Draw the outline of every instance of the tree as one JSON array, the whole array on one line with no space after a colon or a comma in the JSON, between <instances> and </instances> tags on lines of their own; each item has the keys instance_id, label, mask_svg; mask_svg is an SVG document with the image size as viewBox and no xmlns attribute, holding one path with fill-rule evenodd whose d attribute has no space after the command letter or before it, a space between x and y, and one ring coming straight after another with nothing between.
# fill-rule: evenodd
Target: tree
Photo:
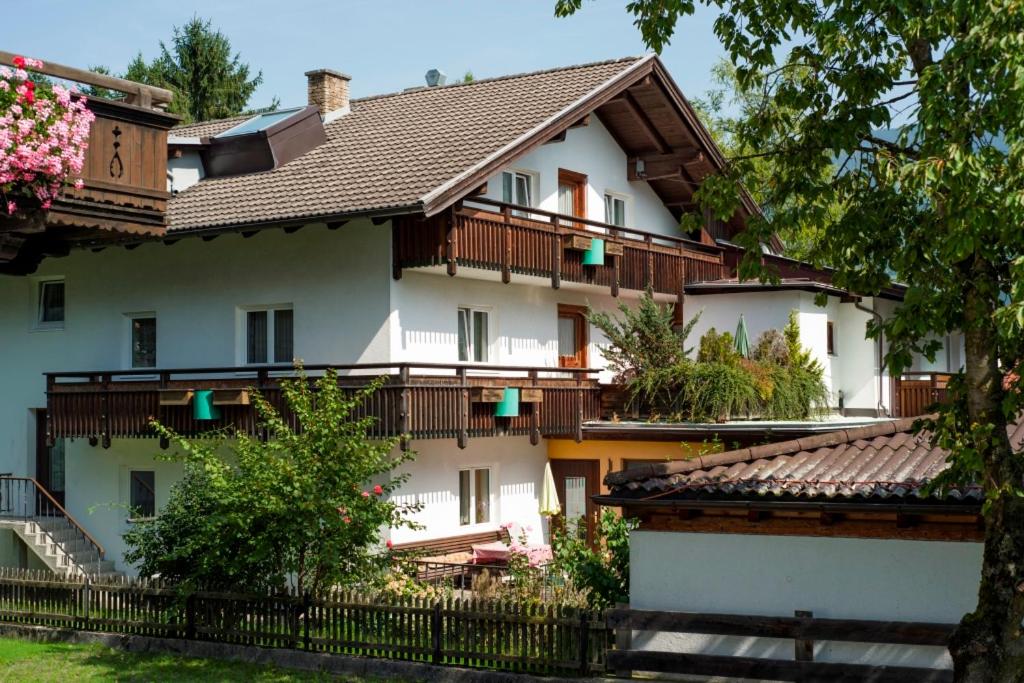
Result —
<instances>
[{"instance_id":1,"label":"tree","mask_svg":"<svg viewBox=\"0 0 1024 683\"><path fill-rule=\"evenodd\" d=\"M370 439L368 432L374 417L358 417L357 408L382 385L380 380L352 394L340 388L336 373L329 371L313 385L300 369L297 379L282 381L282 392L298 428L256 392L254 404L267 440L240 433L205 439L188 439L155 422L156 432L177 444L181 453L166 457L184 462L186 476L172 488L169 502L155 520L138 523L125 536L128 561L138 565L142 575L159 575L188 589L278 590L290 582L304 590L315 592L337 585L350 585L370 579L390 561L381 551L380 534L383 527L415 526L406 518L417 506L393 502L388 496L408 478L393 471L413 455L395 450L397 439Z\"/></svg>"},{"instance_id":2,"label":"tree","mask_svg":"<svg viewBox=\"0 0 1024 683\"><path fill-rule=\"evenodd\" d=\"M770 204L775 176L775 158L771 156L759 156L739 134L739 125L762 105L760 92L740 82L735 65L724 58L712 67L712 81L715 86L702 96L691 99L692 104L726 158L749 158L749 163L743 167L744 176L739 179L763 211L771 212L775 210ZM788 256L801 259L810 255L820 224L807 220L777 226L777 234L783 242ZM795 78L800 71L782 73L783 78ZM823 171L826 175L834 173L835 163ZM826 207L832 213L839 213L839 206Z\"/></svg>"},{"instance_id":3,"label":"tree","mask_svg":"<svg viewBox=\"0 0 1024 683\"><path fill-rule=\"evenodd\" d=\"M242 62L238 53L233 55L229 39L218 30L212 28L211 21L194 17L182 27L174 27L170 48L161 40L159 55L147 64L140 51L129 64L122 78L169 89L175 94L168 110L183 117L184 123L235 116L246 111L250 97L263 80L262 72L258 72L250 78L250 66ZM277 108L275 99L269 108ZM104 67L93 68L97 72Z\"/></svg>"},{"instance_id":4,"label":"tree","mask_svg":"<svg viewBox=\"0 0 1024 683\"><path fill-rule=\"evenodd\" d=\"M1018 0L895 3L887 0L793 0L782 4L745 0L699 0L721 11L714 25L744 90L761 93L757 106L743 113L735 137L752 152L732 159L724 172L704 183L697 199L723 217L737 207L737 185L757 157L771 158L775 176L766 200L774 211L751 221L740 239L748 248L741 272L758 275L758 247L774 229L802 221L818 227L808 256L816 263L832 265L837 286L870 295L899 280L907 286L903 307L883 323L869 325L869 335L884 333L890 345L886 361L893 374L908 366L914 353L936 354L935 336L961 330L965 338L965 364L952 402L930 426L938 445L951 449L949 473L939 485L955 480L980 482L985 486L985 542L977 608L963 619L950 645L957 681L1024 680L1024 530L1024 459L1013 454L1005 427L1024 407L1024 385L1019 368L1024 342L1024 77L1024 12ZM657 51L669 42L680 18L693 13L695 0L631 0L627 5L646 43ZM556 13L564 16L579 10L583 0L557 0Z\"/></svg>"}]
</instances>

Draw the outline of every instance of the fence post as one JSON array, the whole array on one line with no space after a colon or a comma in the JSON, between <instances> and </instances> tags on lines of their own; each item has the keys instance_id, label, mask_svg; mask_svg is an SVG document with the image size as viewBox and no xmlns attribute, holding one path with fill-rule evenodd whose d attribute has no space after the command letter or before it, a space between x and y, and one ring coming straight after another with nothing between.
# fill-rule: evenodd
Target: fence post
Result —
<instances>
[{"instance_id":1,"label":"fence post","mask_svg":"<svg viewBox=\"0 0 1024 683\"><path fill-rule=\"evenodd\" d=\"M801 638L797 637L794 641L794 659L797 661L805 661L810 662L814 660L814 640ZM794 617L801 619L811 619L813 616L813 611L795 610ZM797 678L797 683L803 680L802 676Z\"/></svg>"},{"instance_id":2,"label":"fence post","mask_svg":"<svg viewBox=\"0 0 1024 683\"><path fill-rule=\"evenodd\" d=\"M83 622L83 629L88 630L90 615L90 593L91 589L90 584L90 578L86 574L81 595Z\"/></svg>"},{"instance_id":3,"label":"fence post","mask_svg":"<svg viewBox=\"0 0 1024 683\"><path fill-rule=\"evenodd\" d=\"M433 648L432 659L432 664L441 664L443 659L442 648L442 603L438 599L434 604L431 620L432 650Z\"/></svg>"},{"instance_id":4,"label":"fence post","mask_svg":"<svg viewBox=\"0 0 1024 683\"><path fill-rule=\"evenodd\" d=\"M310 622L311 620L310 615L312 604L312 600L310 592L308 590L304 592L302 605L304 618L303 631L303 641L304 649L308 651L311 649Z\"/></svg>"},{"instance_id":5,"label":"fence post","mask_svg":"<svg viewBox=\"0 0 1024 683\"><path fill-rule=\"evenodd\" d=\"M625 625L620 624L615 631L615 647L616 651L627 651L632 649L632 629L631 624L627 622ZM632 678L632 670L615 670L615 676L623 678ZM616 609L623 610L630 609L627 603L616 603Z\"/></svg>"},{"instance_id":6,"label":"fence post","mask_svg":"<svg viewBox=\"0 0 1024 683\"><path fill-rule=\"evenodd\" d=\"M589 652L590 630L589 626L590 614L588 610L582 610L579 615L580 650L579 654L580 660L580 665L579 672L581 676L586 676L589 670Z\"/></svg>"},{"instance_id":7,"label":"fence post","mask_svg":"<svg viewBox=\"0 0 1024 683\"><path fill-rule=\"evenodd\" d=\"M195 608L195 594L191 593L186 596L185 605L185 617L186 623L185 638L191 640L196 639Z\"/></svg>"}]
</instances>

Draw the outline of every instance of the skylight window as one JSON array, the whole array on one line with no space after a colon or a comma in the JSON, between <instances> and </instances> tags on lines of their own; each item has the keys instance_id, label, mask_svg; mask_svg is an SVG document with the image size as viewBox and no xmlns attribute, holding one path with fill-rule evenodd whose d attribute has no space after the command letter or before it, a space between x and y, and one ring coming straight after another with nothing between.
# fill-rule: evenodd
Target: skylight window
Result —
<instances>
[{"instance_id":1,"label":"skylight window","mask_svg":"<svg viewBox=\"0 0 1024 683\"><path fill-rule=\"evenodd\" d=\"M267 129L275 124L285 120L297 113L302 111L304 107L292 108L262 113L255 116L237 125L218 134L214 137L221 138L247 134L256 133Z\"/></svg>"}]
</instances>

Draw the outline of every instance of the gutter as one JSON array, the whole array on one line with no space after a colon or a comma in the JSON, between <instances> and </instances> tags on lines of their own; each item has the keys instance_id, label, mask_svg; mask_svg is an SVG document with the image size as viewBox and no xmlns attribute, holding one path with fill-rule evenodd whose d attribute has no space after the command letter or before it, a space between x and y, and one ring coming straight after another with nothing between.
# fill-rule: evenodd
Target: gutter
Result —
<instances>
[{"instance_id":1,"label":"gutter","mask_svg":"<svg viewBox=\"0 0 1024 683\"><path fill-rule=\"evenodd\" d=\"M715 500L704 500L694 499L674 500L668 499L646 500L639 498L618 497L613 494L594 495L591 500L600 505L610 507L640 507L666 509L697 509L701 508L728 509L739 509L754 512L769 512L776 510L816 511L822 513L877 512L882 511L910 515L935 514L955 514L967 516L979 516L982 505L980 501L965 502L961 504L939 503L921 503L905 502L895 503L785 501Z\"/></svg>"},{"instance_id":2,"label":"gutter","mask_svg":"<svg viewBox=\"0 0 1024 683\"><path fill-rule=\"evenodd\" d=\"M884 381L882 372L884 364L883 346L884 342L884 337L880 327L880 332L877 340L878 372L878 397L877 408L880 415L889 415L890 411L886 409L883 400ZM860 301L855 301L854 306L856 309L871 315L880 323L884 322L882 316L873 308L869 309L863 306Z\"/></svg>"}]
</instances>

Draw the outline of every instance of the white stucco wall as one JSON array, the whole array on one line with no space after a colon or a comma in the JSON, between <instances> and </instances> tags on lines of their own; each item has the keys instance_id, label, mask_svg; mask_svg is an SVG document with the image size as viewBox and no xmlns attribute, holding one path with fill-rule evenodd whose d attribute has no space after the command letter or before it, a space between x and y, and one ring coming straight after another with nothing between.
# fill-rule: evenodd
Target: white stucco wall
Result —
<instances>
[{"instance_id":1,"label":"white stucco wall","mask_svg":"<svg viewBox=\"0 0 1024 683\"><path fill-rule=\"evenodd\" d=\"M410 479L395 496L396 501L422 504L422 510L412 518L424 526L420 531L404 528L391 530L390 537L395 544L499 529L501 523L512 522L524 529L530 527L530 541L541 542L543 535L539 504L542 477L547 456L546 441L532 447L527 437L487 437L470 439L466 449L459 450L454 440L414 441L415 460L403 466L401 471L410 473ZM490 468L491 520L485 524L459 525L459 470L466 468Z\"/></svg>"},{"instance_id":2,"label":"white stucco wall","mask_svg":"<svg viewBox=\"0 0 1024 683\"><path fill-rule=\"evenodd\" d=\"M677 221L645 181L627 181L627 156L596 116L590 116L590 125L568 130L565 141L544 145L515 161L508 169L526 172L533 176L534 206L544 210L558 212L557 190L559 169L581 173L587 176L588 183L586 200L587 218L598 221L605 221L604 194L609 192L626 198L626 227L644 231L682 237ZM501 173L488 180L487 198L502 200Z\"/></svg>"},{"instance_id":3,"label":"white stucco wall","mask_svg":"<svg viewBox=\"0 0 1024 683\"><path fill-rule=\"evenodd\" d=\"M387 362L390 350L389 335L390 230L357 220L334 232L322 226L309 226L292 235L270 230L245 239L238 235L224 235L211 242L188 238L172 245L145 244L132 251L113 247L97 253L82 249L65 258L45 260L34 277L0 277L0 348L7 350L1 369L5 388L0 394L0 472L35 475L35 409L46 407L44 371L117 370L128 365L129 325L126 313L151 312L157 316L157 363L160 368L230 366L242 361L238 307L290 303L294 311L294 343L296 356L310 363ZM64 276L66 285L66 318L63 329L36 331L36 284L40 278ZM87 519L88 511L80 494L86 485L73 477L69 466L67 481L69 513ZM89 458L73 448L67 457ZM106 502L106 496L88 501ZM85 448L94 455L103 451Z\"/></svg>"},{"instance_id":4,"label":"white stucco wall","mask_svg":"<svg viewBox=\"0 0 1024 683\"><path fill-rule=\"evenodd\" d=\"M490 363L502 365L526 365L556 369L558 365L557 326L559 304L590 306L597 310L610 310L618 305L618 301L598 287L562 288L558 290L517 277L508 285L479 271L452 278L445 275L407 271L392 287L391 303L393 329L391 356L394 361L421 361L429 359L435 362L458 363L457 326L457 310L459 306L471 306L489 311ZM608 342L599 331L591 326L588 331L589 367L602 368L606 365L599 349ZM611 373L601 373L601 381L611 381ZM623 301L637 301L623 294Z\"/></svg>"},{"instance_id":5,"label":"white stucco wall","mask_svg":"<svg viewBox=\"0 0 1024 683\"><path fill-rule=\"evenodd\" d=\"M631 534L630 605L636 609L775 616L793 616L795 610L811 610L814 617L955 623L975 606L983 546L979 543L636 531ZM639 632L633 646L643 649L793 659L793 640ZM947 668L952 664L944 648L871 645L858 643L816 642L814 660Z\"/></svg>"}]
</instances>

